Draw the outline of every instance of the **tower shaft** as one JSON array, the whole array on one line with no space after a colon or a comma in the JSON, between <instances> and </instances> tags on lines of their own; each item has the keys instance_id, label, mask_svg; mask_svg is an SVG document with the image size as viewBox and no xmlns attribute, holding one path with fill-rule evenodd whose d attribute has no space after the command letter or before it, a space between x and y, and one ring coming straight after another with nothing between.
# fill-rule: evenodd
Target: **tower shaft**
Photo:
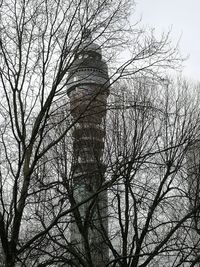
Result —
<instances>
[{"instance_id":1,"label":"tower shaft","mask_svg":"<svg viewBox=\"0 0 200 267\"><path fill-rule=\"evenodd\" d=\"M89 197L92 198L80 206L74 213L71 229L71 240L77 252L81 254L83 259L92 266L99 267L105 266L108 261L108 248L106 245L104 236L106 236L108 231L107 196L107 190L101 191L102 186L105 180L104 174L105 172L105 167L103 164L103 159L104 139L106 131L105 127L106 107L108 92L109 79L106 65L101 58L101 52L99 46L95 44L91 41L91 37L87 36L82 45L78 51L69 73L69 78L68 95L70 99L71 114L76 122L73 131L73 161L72 165L73 181L73 194L76 204L83 202Z\"/></svg>"}]
</instances>

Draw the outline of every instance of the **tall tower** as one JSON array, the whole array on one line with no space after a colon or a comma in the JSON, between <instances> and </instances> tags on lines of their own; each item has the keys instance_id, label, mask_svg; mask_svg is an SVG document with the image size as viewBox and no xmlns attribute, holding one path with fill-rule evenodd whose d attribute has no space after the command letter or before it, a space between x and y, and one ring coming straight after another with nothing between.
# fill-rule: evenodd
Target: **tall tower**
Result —
<instances>
[{"instance_id":1,"label":"tall tower","mask_svg":"<svg viewBox=\"0 0 200 267\"><path fill-rule=\"evenodd\" d=\"M107 191L96 194L105 180L104 175L105 171L105 167L102 162L103 151L104 147L105 127L106 107L107 99L109 92L109 81L107 65L102 59L102 55L100 47L92 41L90 30L84 30L82 37L82 43L75 48L75 59L69 71L67 92L70 99L70 105L71 113L75 121L75 125L73 131L73 161L72 165L73 181L73 194L75 202L79 203L89 197L95 195L92 199L86 203L80 206L74 214L71 230L71 240L78 251L86 261L90 261L90 266L101 267L105 266L108 260L108 249L105 244L103 236L108 230L107 205Z\"/></svg>"}]
</instances>

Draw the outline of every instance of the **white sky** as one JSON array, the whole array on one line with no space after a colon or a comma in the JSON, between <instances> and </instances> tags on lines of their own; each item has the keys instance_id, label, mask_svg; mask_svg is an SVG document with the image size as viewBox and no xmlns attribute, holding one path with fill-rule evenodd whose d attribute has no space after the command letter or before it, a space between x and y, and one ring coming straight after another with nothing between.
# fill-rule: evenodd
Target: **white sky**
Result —
<instances>
[{"instance_id":1,"label":"white sky","mask_svg":"<svg viewBox=\"0 0 200 267\"><path fill-rule=\"evenodd\" d=\"M190 57L184 63L185 67L183 71L184 75L195 80L200 80L200 0L136 0L136 11L135 15L142 16L142 24L145 25L151 26L160 32L161 31L168 31L172 26L172 36L175 43L181 36L180 44L179 46L182 55Z\"/></svg>"}]
</instances>

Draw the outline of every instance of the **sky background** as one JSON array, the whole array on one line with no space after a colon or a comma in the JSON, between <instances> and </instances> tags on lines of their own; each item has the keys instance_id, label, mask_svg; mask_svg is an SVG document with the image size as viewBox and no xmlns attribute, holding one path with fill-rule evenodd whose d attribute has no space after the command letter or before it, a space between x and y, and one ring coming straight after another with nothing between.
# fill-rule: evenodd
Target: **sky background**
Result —
<instances>
[{"instance_id":1,"label":"sky background","mask_svg":"<svg viewBox=\"0 0 200 267\"><path fill-rule=\"evenodd\" d=\"M183 74L187 77L191 79L200 81L200 0L136 0L136 12L134 16L138 17L142 17L142 25L149 26L155 28L155 31L167 31L172 27L172 40L175 44L180 38L179 48L181 53L184 57L189 56L189 58L183 63L184 65Z\"/></svg>"}]
</instances>

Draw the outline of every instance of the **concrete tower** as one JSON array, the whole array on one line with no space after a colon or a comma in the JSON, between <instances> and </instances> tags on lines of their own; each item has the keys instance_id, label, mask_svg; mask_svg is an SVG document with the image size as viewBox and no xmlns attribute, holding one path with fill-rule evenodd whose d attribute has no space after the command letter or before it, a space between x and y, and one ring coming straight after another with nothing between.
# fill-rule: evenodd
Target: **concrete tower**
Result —
<instances>
[{"instance_id":1,"label":"concrete tower","mask_svg":"<svg viewBox=\"0 0 200 267\"><path fill-rule=\"evenodd\" d=\"M106 106L107 99L109 92L109 81L107 65L102 59L102 55L100 47L92 41L90 30L84 30L82 37L82 43L75 48L75 59L69 71L67 92L70 99L70 107L72 116L76 122L73 131L73 163L72 165L74 198L77 204L90 196L95 195L90 201L85 204L80 206L78 217L74 213L74 222L71 229L71 238L78 251L86 258L92 262L94 267L101 267L105 266L108 259L108 249L105 244L102 232L106 233L108 228L107 209L107 192L105 191L99 194L95 194L101 186L104 181L104 177L105 167L102 162L103 151L104 147L105 128ZM77 218L81 216L81 221ZM88 251L88 242L90 248Z\"/></svg>"}]
</instances>

